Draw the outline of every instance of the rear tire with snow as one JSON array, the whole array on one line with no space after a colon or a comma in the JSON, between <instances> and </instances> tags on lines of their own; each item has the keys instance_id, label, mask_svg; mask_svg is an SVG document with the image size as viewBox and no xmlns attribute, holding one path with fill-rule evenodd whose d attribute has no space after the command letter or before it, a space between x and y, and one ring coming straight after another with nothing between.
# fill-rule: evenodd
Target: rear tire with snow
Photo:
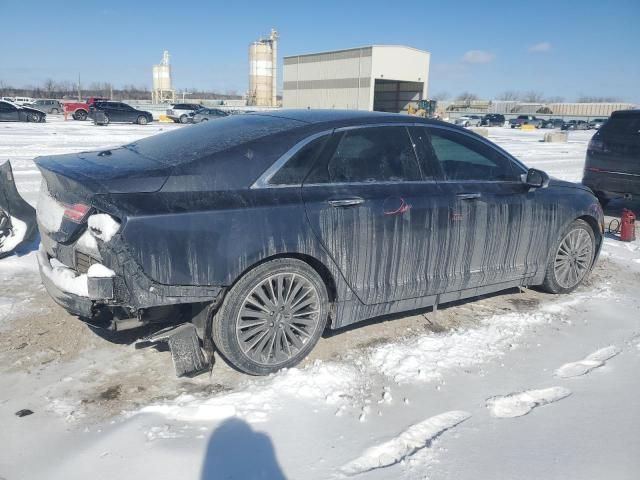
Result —
<instances>
[{"instance_id":1,"label":"rear tire with snow","mask_svg":"<svg viewBox=\"0 0 640 480\"><path fill-rule=\"evenodd\" d=\"M212 332L213 341L218 350L231 365L246 373L254 375L267 375L280 369L293 367L303 360L313 348L324 330L328 318L329 304L327 289L320 275L309 265L301 260L289 258L279 258L262 264L249 271L231 288L213 319Z\"/></svg>"},{"instance_id":2,"label":"rear tire with snow","mask_svg":"<svg viewBox=\"0 0 640 480\"><path fill-rule=\"evenodd\" d=\"M589 274L595 258L596 246L594 231L588 223L579 218L570 224L555 243L549 256L544 280L541 288L549 293L560 294L569 293L577 288Z\"/></svg>"}]
</instances>

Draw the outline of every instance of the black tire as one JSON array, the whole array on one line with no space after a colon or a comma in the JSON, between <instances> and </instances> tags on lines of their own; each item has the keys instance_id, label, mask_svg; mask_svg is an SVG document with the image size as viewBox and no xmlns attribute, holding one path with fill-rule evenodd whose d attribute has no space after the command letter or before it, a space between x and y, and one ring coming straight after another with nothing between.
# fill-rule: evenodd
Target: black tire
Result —
<instances>
[{"instance_id":1,"label":"black tire","mask_svg":"<svg viewBox=\"0 0 640 480\"><path fill-rule=\"evenodd\" d=\"M28 116L28 121L31 122L36 123L40 123L41 121L41 115L37 113L30 113Z\"/></svg>"},{"instance_id":2,"label":"black tire","mask_svg":"<svg viewBox=\"0 0 640 480\"><path fill-rule=\"evenodd\" d=\"M201 122L207 122L208 120L208 118L204 118L199 122L203 123Z\"/></svg>"},{"instance_id":3,"label":"black tire","mask_svg":"<svg viewBox=\"0 0 640 480\"><path fill-rule=\"evenodd\" d=\"M60 111L56 108L54 108L51 110L51 114L58 114L59 112Z\"/></svg>"},{"instance_id":4,"label":"black tire","mask_svg":"<svg viewBox=\"0 0 640 480\"><path fill-rule=\"evenodd\" d=\"M146 125L148 122L148 120L146 116L142 115L140 115L137 120L137 124L142 125Z\"/></svg>"},{"instance_id":5,"label":"black tire","mask_svg":"<svg viewBox=\"0 0 640 480\"><path fill-rule=\"evenodd\" d=\"M329 311L329 301L326 287L320 275L309 265L301 260L289 258L279 258L262 264L246 273L228 292L221 306L214 316L212 328L212 339L219 352L234 367L246 373L254 375L267 375L280 369L293 367L303 360L316 344L325 328ZM283 304L307 304L318 312L310 318L293 318L304 314L295 314L296 310L283 311L285 307L273 306L273 311L269 312L270 308L250 310L256 313L258 318L251 320L241 314L252 304L258 306L254 301L269 294L265 284L271 286L271 291L278 290L286 292L288 278L289 279L287 296L276 294L274 298L280 298ZM313 326L303 326L307 336L297 335L301 321L313 323ZM258 322L262 325L249 325L242 331L242 322ZM262 354L268 345L266 360ZM299 282L304 286L297 290L298 285L294 282ZM238 338L244 334L244 343ZM247 347L254 342L256 347ZM304 288L309 288L306 294ZM260 348L265 339L266 343Z\"/></svg>"},{"instance_id":6,"label":"black tire","mask_svg":"<svg viewBox=\"0 0 640 480\"><path fill-rule=\"evenodd\" d=\"M110 119L107 114L104 114L104 119L102 123L104 125L108 125L110 123Z\"/></svg>"},{"instance_id":7,"label":"black tire","mask_svg":"<svg viewBox=\"0 0 640 480\"><path fill-rule=\"evenodd\" d=\"M188 119L189 120L187 115L182 115L181 117L180 115L179 122L183 124L184 124L188 123Z\"/></svg>"},{"instance_id":8,"label":"black tire","mask_svg":"<svg viewBox=\"0 0 640 480\"><path fill-rule=\"evenodd\" d=\"M80 110L81 111L76 111L73 116L75 120L84 121L87 119L87 112Z\"/></svg>"},{"instance_id":9,"label":"black tire","mask_svg":"<svg viewBox=\"0 0 640 480\"><path fill-rule=\"evenodd\" d=\"M549 293L560 294L564 294L569 293L577 288L584 280L588 275L592 267L596 252L596 244L594 231L590 225L583 220L577 219L567 227L554 244L550 253L546 268L545 277L541 288ZM558 266L558 262L565 261L559 259L567 257L560 252L561 247L566 248L565 240L571 235L576 235L584 241L586 246L587 238L590 246L589 255L585 251L583 260L572 262L580 272L575 279L568 282L562 278L562 271ZM568 255L576 257L579 255ZM571 270L574 267L567 267Z\"/></svg>"}]
</instances>

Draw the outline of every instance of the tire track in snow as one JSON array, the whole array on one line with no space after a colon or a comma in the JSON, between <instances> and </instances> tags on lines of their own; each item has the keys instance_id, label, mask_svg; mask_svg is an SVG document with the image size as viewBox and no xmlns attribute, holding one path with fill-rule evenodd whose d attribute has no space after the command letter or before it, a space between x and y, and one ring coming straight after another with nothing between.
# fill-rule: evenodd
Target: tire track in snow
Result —
<instances>
[{"instance_id":1,"label":"tire track in snow","mask_svg":"<svg viewBox=\"0 0 640 480\"><path fill-rule=\"evenodd\" d=\"M617 347L612 345L598 350L589 355L582 360L574 362L567 363L558 368L554 373L555 377L566 378L576 377L584 375L596 368L603 366L606 362L608 360L618 355L622 351Z\"/></svg>"},{"instance_id":2,"label":"tire track in snow","mask_svg":"<svg viewBox=\"0 0 640 480\"><path fill-rule=\"evenodd\" d=\"M370 447L364 451L362 455L344 465L340 470L343 474L350 476L393 465L412 455L419 450L430 446L431 442L441 434L468 419L471 415L464 411L450 411L429 418L411 426L392 439Z\"/></svg>"},{"instance_id":3,"label":"tire track in snow","mask_svg":"<svg viewBox=\"0 0 640 480\"><path fill-rule=\"evenodd\" d=\"M562 387L551 387L544 389L523 391L519 393L513 393L508 395L491 397L487 400L486 405L493 417L502 418L512 418L522 416L527 414L535 408L555 402L567 397L572 393L569 389Z\"/></svg>"}]
</instances>

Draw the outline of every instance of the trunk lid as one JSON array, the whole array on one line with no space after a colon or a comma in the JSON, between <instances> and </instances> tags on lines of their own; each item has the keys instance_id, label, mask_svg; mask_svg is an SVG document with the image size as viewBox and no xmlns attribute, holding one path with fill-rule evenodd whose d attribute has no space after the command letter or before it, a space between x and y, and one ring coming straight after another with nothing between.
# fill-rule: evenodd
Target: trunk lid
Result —
<instances>
[{"instance_id":1,"label":"trunk lid","mask_svg":"<svg viewBox=\"0 0 640 480\"><path fill-rule=\"evenodd\" d=\"M91 207L94 195L132 193L147 193L159 191L168 177L172 168L126 148L121 147L101 151L43 157L39 157L35 162L44 177L37 208L38 225L43 236L59 243L69 243L78 237L86 228L87 215L79 215L85 207Z\"/></svg>"}]
</instances>

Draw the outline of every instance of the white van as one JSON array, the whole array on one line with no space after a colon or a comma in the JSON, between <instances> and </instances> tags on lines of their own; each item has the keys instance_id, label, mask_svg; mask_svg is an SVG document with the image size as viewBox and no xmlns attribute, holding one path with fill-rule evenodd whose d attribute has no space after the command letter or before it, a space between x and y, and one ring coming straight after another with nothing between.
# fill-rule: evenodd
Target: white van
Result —
<instances>
[{"instance_id":1,"label":"white van","mask_svg":"<svg viewBox=\"0 0 640 480\"><path fill-rule=\"evenodd\" d=\"M15 101L14 97L4 97L4 96L0 98L0 100L4 101L13 102Z\"/></svg>"},{"instance_id":2,"label":"white van","mask_svg":"<svg viewBox=\"0 0 640 480\"><path fill-rule=\"evenodd\" d=\"M19 105L26 105L31 103L35 100L33 98L27 97L15 97L14 102L15 103Z\"/></svg>"}]
</instances>

